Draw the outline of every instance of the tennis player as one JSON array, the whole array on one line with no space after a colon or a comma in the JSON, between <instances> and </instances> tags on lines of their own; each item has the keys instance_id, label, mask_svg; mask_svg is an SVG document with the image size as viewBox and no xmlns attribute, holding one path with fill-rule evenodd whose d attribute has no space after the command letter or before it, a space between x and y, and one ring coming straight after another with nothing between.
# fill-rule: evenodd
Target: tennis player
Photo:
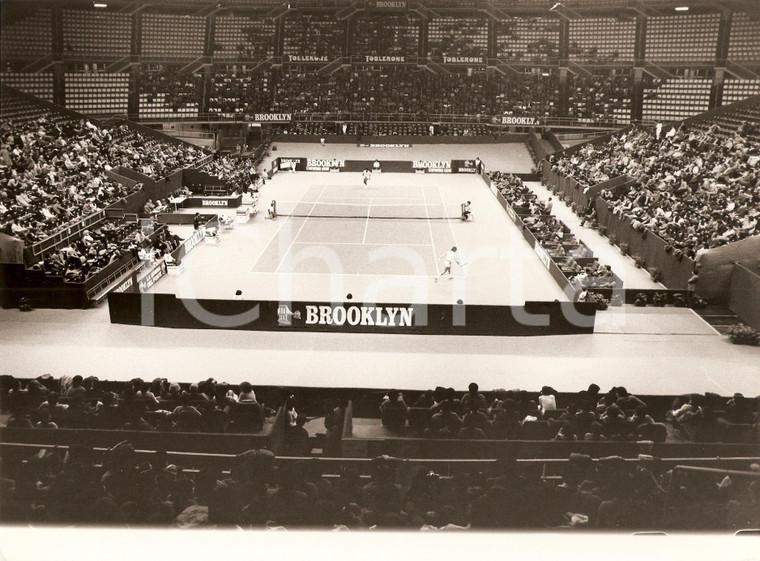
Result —
<instances>
[{"instance_id":1,"label":"tennis player","mask_svg":"<svg viewBox=\"0 0 760 561\"><path fill-rule=\"evenodd\" d=\"M461 266L463 266L458 254L457 247L454 246L441 257L444 262L444 268L438 277L448 274L448 278L452 280L451 267L453 262L455 262ZM438 279L436 276L436 283Z\"/></svg>"},{"instance_id":2,"label":"tennis player","mask_svg":"<svg viewBox=\"0 0 760 561\"><path fill-rule=\"evenodd\" d=\"M461 208L461 219L462 221L466 221L470 218L472 214L471 209L471 202L469 201L464 202L466 203L462 203Z\"/></svg>"},{"instance_id":3,"label":"tennis player","mask_svg":"<svg viewBox=\"0 0 760 561\"><path fill-rule=\"evenodd\" d=\"M362 172L364 188L366 188L371 177L371 173L369 169L370 168L364 168L366 169Z\"/></svg>"}]
</instances>

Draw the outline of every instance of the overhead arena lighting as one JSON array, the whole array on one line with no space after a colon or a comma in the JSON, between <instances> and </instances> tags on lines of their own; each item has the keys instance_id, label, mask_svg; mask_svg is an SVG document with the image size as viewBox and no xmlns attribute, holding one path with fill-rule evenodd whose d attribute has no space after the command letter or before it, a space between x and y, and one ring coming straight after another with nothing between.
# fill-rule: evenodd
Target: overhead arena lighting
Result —
<instances>
[{"instance_id":1,"label":"overhead arena lighting","mask_svg":"<svg viewBox=\"0 0 760 561\"><path fill-rule=\"evenodd\" d=\"M676 12L677 11L689 11L689 7L687 6L679 6L674 8Z\"/></svg>"},{"instance_id":2,"label":"overhead arena lighting","mask_svg":"<svg viewBox=\"0 0 760 561\"><path fill-rule=\"evenodd\" d=\"M94 3L93 6L95 8L106 8L107 6L107 4L105 3Z\"/></svg>"}]
</instances>

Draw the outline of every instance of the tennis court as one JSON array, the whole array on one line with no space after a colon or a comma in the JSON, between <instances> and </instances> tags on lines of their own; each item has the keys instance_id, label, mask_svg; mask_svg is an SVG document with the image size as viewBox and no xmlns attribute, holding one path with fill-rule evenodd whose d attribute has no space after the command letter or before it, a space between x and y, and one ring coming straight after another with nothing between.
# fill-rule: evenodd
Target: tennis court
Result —
<instances>
[{"instance_id":1,"label":"tennis court","mask_svg":"<svg viewBox=\"0 0 760 561\"><path fill-rule=\"evenodd\" d=\"M277 200L278 221L283 221L283 225L254 265L253 272L273 272L287 274L329 274L411 276L437 276L440 272L437 257L456 244L456 230L469 224L461 224L459 203L444 203L438 185L387 184L375 187L371 181L369 187L312 184L298 201ZM466 265L452 270L452 276L466 276Z\"/></svg>"},{"instance_id":2,"label":"tennis court","mask_svg":"<svg viewBox=\"0 0 760 561\"><path fill-rule=\"evenodd\" d=\"M152 292L170 292L189 298L230 298L240 289L245 299L344 301L349 293L356 301L449 303L459 300L469 304L519 304L529 300L567 299L481 179L474 175L414 174L385 173L374 175L365 189L360 173L309 172L305 173L279 173L261 189L260 212L252 221L221 232L218 245L201 244L184 259L187 268L182 275L165 277L153 287ZM462 266L454 262L451 273L436 280L443 268L443 255L455 245L458 249ZM461 221L461 203L472 202L473 220ZM264 219L271 200L276 201L278 216L272 220Z\"/></svg>"}]
</instances>

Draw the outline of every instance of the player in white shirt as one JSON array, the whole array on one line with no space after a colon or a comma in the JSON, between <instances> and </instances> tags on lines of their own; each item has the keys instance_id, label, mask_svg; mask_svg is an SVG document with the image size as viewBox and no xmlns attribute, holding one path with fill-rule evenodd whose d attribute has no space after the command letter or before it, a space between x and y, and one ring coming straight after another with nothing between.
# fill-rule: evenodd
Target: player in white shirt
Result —
<instances>
[{"instance_id":1,"label":"player in white shirt","mask_svg":"<svg viewBox=\"0 0 760 561\"><path fill-rule=\"evenodd\" d=\"M448 274L448 278L452 280L451 267L453 262L455 262L461 266L463 266L458 254L457 247L454 246L441 257L444 263L444 268L438 277ZM438 278L437 276L435 280L437 282Z\"/></svg>"},{"instance_id":2,"label":"player in white shirt","mask_svg":"<svg viewBox=\"0 0 760 561\"><path fill-rule=\"evenodd\" d=\"M371 173L369 169L370 168L365 168L365 169L362 173L364 188L366 188L371 177Z\"/></svg>"}]
</instances>

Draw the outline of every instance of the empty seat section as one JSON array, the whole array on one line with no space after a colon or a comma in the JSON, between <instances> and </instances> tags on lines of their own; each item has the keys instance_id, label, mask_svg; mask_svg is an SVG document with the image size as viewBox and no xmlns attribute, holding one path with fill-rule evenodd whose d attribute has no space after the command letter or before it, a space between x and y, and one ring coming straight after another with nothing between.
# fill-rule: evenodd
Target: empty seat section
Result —
<instances>
[{"instance_id":1,"label":"empty seat section","mask_svg":"<svg viewBox=\"0 0 760 561\"><path fill-rule=\"evenodd\" d=\"M0 81L4 85L12 87L47 101L53 102L53 74L45 72L39 73L19 73L5 72L0 75Z\"/></svg>"},{"instance_id":2,"label":"empty seat section","mask_svg":"<svg viewBox=\"0 0 760 561\"><path fill-rule=\"evenodd\" d=\"M620 20L612 18L585 18L581 19L571 19L569 23L569 57L571 61L595 63L626 62L633 62L634 56L635 34L635 22L631 20Z\"/></svg>"},{"instance_id":3,"label":"empty seat section","mask_svg":"<svg viewBox=\"0 0 760 561\"><path fill-rule=\"evenodd\" d=\"M488 23L486 19L480 18L458 18L446 17L444 18L434 18L429 21L428 28L428 56L437 57L477 56L486 57L488 50Z\"/></svg>"},{"instance_id":4,"label":"empty seat section","mask_svg":"<svg viewBox=\"0 0 760 561\"><path fill-rule=\"evenodd\" d=\"M651 86L644 89L643 111L642 115L644 120L659 121L680 120L708 110L711 84L711 80L704 78L677 78L669 80L654 80Z\"/></svg>"},{"instance_id":5,"label":"empty seat section","mask_svg":"<svg viewBox=\"0 0 760 561\"><path fill-rule=\"evenodd\" d=\"M40 57L52 54L52 14L49 8L28 9L15 13L9 9L3 9L2 28L0 28L0 51L4 60L16 57Z\"/></svg>"},{"instance_id":6,"label":"empty seat section","mask_svg":"<svg viewBox=\"0 0 760 561\"><path fill-rule=\"evenodd\" d=\"M647 21L646 44L645 57L647 61L659 64L666 63L676 63L715 62L720 14L694 14L694 15L650 17Z\"/></svg>"},{"instance_id":7,"label":"empty seat section","mask_svg":"<svg viewBox=\"0 0 760 561\"><path fill-rule=\"evenodd\" d=\"M500 20L497 24L496 40L497 44L497 57L506 61L542 63L556 61L558 57L559 41L559 21L540 18L515 18L506 20Z\"/></svg>"},{"instance_id":8,"label":"empty seat section","mask_svg":"<svg viewBox=\"0 0 760 561\"><path fill-rule=\"evenodd\" d=\"M730 30L730 36L728 52L728 59L735 62L746 63L748 62L756 64L760 63L760 19L751 19L746 13L735 13L732 18L732 22Z\"/></svg>"},{"instance_id":9,"label":"empty seat section","mask_svg":"<svg viewBox=\"0 0 760 561\"><path fill-rule=\"evenodd\" d=\"M132 16L126 13L78 10L63 10L63 37L64 55L97 58L119 58L130 55L132 27Z\"/></svg>"},{"instance_id":10,"label":"empty seat section","mask_svg":"<svg viewBox=\"0 0 760 561\"><path fill-rule=\"evenodd\" d=\"M353 53L361 55L396 56L417 56L419 48L420 18L414 14L394 15L381 15L364 13L357 16L354 37L354 44Z\"/></svg>"},{"instance_id":11,"label":"empty seat section","mask_svg":"<svg viewBox=\"0 0 760 561\"><path fill-rule=\"evenodd\" d=\"M87 114L96 115L105 115L126 114L128 109L129 74L125 73L104 74L84 73L65 73L65 106L70 109Z\"/></svg>"},{"instance_id":12,"label":"empty seat section","mask_svg":"<svg viewBox=\"0 0 760 561\"><path fill-rule=\"evenodd\" d=\"M217 18L216 22L213 52L214 56L221 57L264 59L274 55L275 39L275 26L273 21L246 15L227 14Z\"/></svg>"},{"instance_id":13,"label":"empty seat section","mask_svg":"<svg viewBox=\"0 0 760 561\"><path fill-rule=\"evenodd\" d=\"M147 13L142 16L142 49L141 54L145 57L160 58L164 60L175 59L190 59L203 56L205 36L205 18L196 16L167 14Z\"/></svg>"},{"instance_id":14,"label":"empty seat section","mask_svg":"<svg viewBox=\"0 0 760 561\"><path fill-rule=\"evenodd\" d=\"M304 13L293 13L285 17L284 28L283 55L289 56L326 57L326 60L334 60L342 55L345 38L346 27L344 22L338 21L331 15Z\"/></svg>"}]
</instances>

